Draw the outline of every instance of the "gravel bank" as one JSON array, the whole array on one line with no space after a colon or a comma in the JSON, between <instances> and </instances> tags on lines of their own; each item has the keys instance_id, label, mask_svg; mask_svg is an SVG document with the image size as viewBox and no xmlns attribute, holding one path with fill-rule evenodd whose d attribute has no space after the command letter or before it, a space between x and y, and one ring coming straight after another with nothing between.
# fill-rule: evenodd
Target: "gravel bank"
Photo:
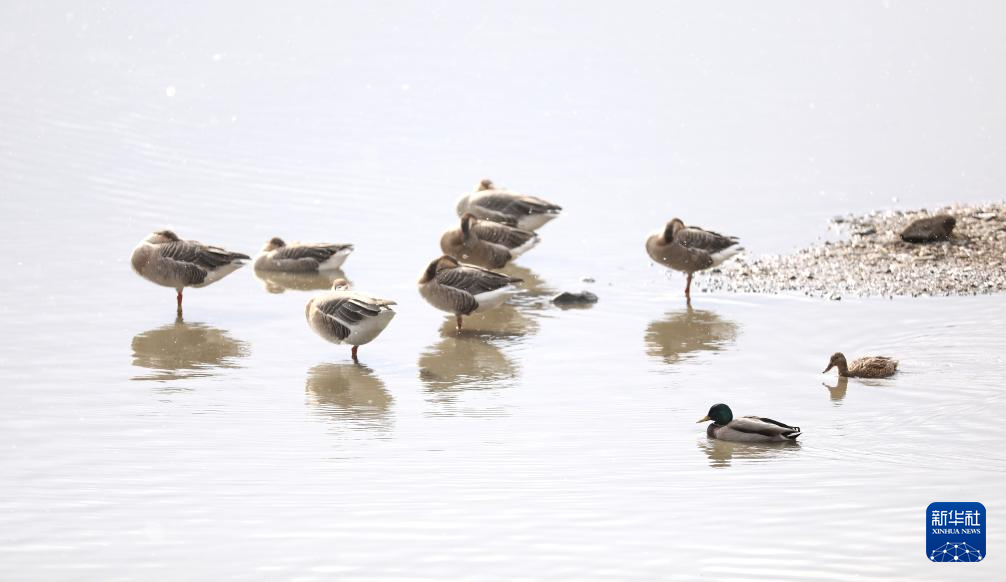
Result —
<instances>
[{"instance_id":1,"label":"gravel bank","mask_svg":"<svg viewBox=\"0 0 1006 582\"><path fill-rule=\"evenodd\" d=\"M698 275L704 291L721 291L757 293L798 293L837 300L845 296L940 296L988 294L1006 291L1006 203L967 206L959 205L932 210L875 212L864 216L847 215L833 219L832 226L842 231L847 239L813 246L790 255L741 256L716 269ZM951 241L922 244L912 244L901 241L899 234L911 221L937 214L950 214L958 220Z\"/></svg>"}]
</instances>

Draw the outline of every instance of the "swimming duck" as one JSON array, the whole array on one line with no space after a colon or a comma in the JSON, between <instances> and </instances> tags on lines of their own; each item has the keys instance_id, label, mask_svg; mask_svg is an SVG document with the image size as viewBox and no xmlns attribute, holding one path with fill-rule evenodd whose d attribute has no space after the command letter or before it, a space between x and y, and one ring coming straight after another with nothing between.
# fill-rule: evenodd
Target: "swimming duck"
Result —
<instances>
[{"instance_id":1,"label":"swimming duck","mask_svg":"<svg viewBox=\"0 0 1006 582\"><path fill-rule=\"evenodd\" d=\"M497 188L491 180L483 179L476 187L475 191L462 197L457 203L457 213L459 217L470 212L479 218L514 226L521 229L534 231L559 215L562 207L537 197L517 193Z\"/></svg>"},{"instance_id":2,"label":"swimming duck","mask_svg":"<svg viewBox=\"0 0 1006 582\"><path fill-rule=\"evenodd\" d=\"M787 425L771 419L752 416L747 416L735 419L730 408L725 404L720 403L712 406L706 416L696 422L700 423L710 421L714 423L707 426L707 437L728 441L758 443L795 441L802 433L800 428Z\"/></svg>"},{"instance_id":3,"label":"swimming duck","mask_svg":"<svg viewBox=\"0 0 1006 582\"><path fill-rule=\"evenodd\" d=\"M936 242L950 239L954 228L956 224L956 220L953 216L942 214L920 219L914 221L902 232L900 236L903 241L911 243L919 243Z\"/></svg>"},{"instance_id":4,"label":"swimming duck","mask_svg":"<svg viewBox=\"0 0 1006 582\"><path fill-rule=\"evenodd\" d=\"M389 306L396 305L394 301L376 298L351 290L348 282L344 279L337 279L333 284L332 291L315 296L307 303L305 312L307 321L312 330L325 339L336 344L352 344L351 356L354 361L358 361L358 347L372 341L381 334L395 315L395 311Z\"/></svg>"},{"instance_id":5,"label":"swimming duck","mask_svg":"<svg viewBox=\"0 0 1006 582\"><path fill-rule=\"evenodd\" d=\"M476 265L488 268L500 268L536 245L540 239L533 231L519 229L504 224L478 220L472 213L465 213L461 218L460 228L449 230L442 235L440 245L444 253Z\"/></svg>"},{"instance_id":6,"label":"swimming duck","mask_svg":"<svg viewBox=\"0 0 1006 582\"><path fill-rule=\"evenodd\" d=\"M828 366L822 373L828 372L833 367L837 367L839 376L844 377L873 378L885 378L894 375L897 369L898 361L892 358L884 356L870 356L859 358L848 364L845 356L840 351L831 356Z\"/></svg>"},{"instance_id":7,"label":"swimming duck","mask_svg":"<svg viewBox=\"0 0 1006 582\"><path fill-rule=\"evenodd\" d=\"M134 248L131 258L131 266L138 275L158 285L175 288L177 292L177 313L182 314L183 288L188 287L198 288L207 286L219 280L243 266L250 257L245 254L227 251L221 248L207 245L191 240L182 240L171 230L160 230L152 233Z\"/></svg>"},{"instance_id":8,"label":"swimming duck","mask_svg":"<svg viewBox=\"0 0 1006 582\"><path fill-rule=\"evenodd\" d=\"M255 259L254 268L258 270L307 273L334 270L339 269L353 249L353 244L309 243L287 243L279 237L273 237L265 245Z\"/></svg>"},{"instance_id":9,"label":"swimming duck","mask_svg":"<svg viewBox=\"0 0 1006 582\"><path fill-rule=\"evenodd\" d=\"M456 315L456 328L461 331L463 317L477 311L486 311L497 307L518 290L513 286L522 280L473 265L462 263L447 254L431 261L418 283L420 293L433 307Z\"/></svg>"},{"instance_id":10,"label":"swimming duck","mask_svg":"<svg viewBox=\"0 0 1006 582\"><path fill-rule=\"evenodd\" d=\"M690 301L690 287L694 272L717 266L729 258L744 250L736 237L725 236L715 232L704 230L698 227L688 227L677 217L667 223L663 231L652 234L646 241L646 250L652 260L664 266L688 274L685 292L686 299Z\"/></svg>"}]
</instances>

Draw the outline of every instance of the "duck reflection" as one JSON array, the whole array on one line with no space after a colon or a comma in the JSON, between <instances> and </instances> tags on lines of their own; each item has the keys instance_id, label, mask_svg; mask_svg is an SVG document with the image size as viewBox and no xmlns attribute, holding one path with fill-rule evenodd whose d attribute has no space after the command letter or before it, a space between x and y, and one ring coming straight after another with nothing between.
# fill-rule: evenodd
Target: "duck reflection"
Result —
<instances>
[{"instance_id":1,"label":"duck reflection","mask_svg":"<svg viewBox=\"0 0 1006 582\"><path fill-rule=\"evenodd\" d=\"M648 326L644 337L648 354L653 357L659 357L669 364L673 364L690 356L694 356L696 352L721 350L728 344L734 341L737 335L738 327L735 323L724 319L712 311L697 309L688 306L685 310L666 313L663 319L653 321Z\"/></svg>"},{"instance_id":2,"label":"duck reflection","mask_svg":"<svg viewBox=\"0 0 1006 582\"><path fill-rule=\"evenodd\" d=\"M829 391L830 395L830 399L835 405L839 405L846 395L848 386L848 378L839 376L834 386L830 385L825 382L821 382Z\"/></svg>"},{"instance_id":3,"label":"duck reflection","mask_svg":"<svg viewBox=\"0 0 1006 582\"><path fill-rule=\"evenodd\" d=\"M133 365L151 370L150 374L135 376L132 380L172 380L210 376L218 369L239 367L237 360L249 355L249 348L245 342L232 338L226 331L201 323L187 323L179 316L174 323L138 334L132 339Z\"/></svg>"},{"instance_id":4,"label":"duck reflection","mask_svg":"<svg viewBox=\"0 0 1006 582\"><path fill-rule=\"evenodd\" d=\"M499 387L508 384L518 376L518 367L498 348L490 341L486 341L492 334L476 330L464 330L458 335L451 321L447 321L441 329L442 339L423 352L418 359L419 377L428 390L435 392L452 392L470 389L481 389Z\"/></svg>"},{"instance_id":5,"label":"duck reflection","mask_svg":"<svg viewBox=\"0 0 1006 582\"><path fill-rule=\"evenodd\" d=\"M394 400L387 390L383 381L367 366L356 363L321 363L308 370L306 389L308 401L321 414L337 422L350 421L365 427L387 428L389 420L389 410Z\"/></svg>"},{"instance_id":6,"label":"duck reflection","mask_svg":"<svg viewBox=\"0 0 1006 582\"><path fill-rule=\"evenodd\" d=\"M708 456L710 467L719 468L729 467L734 459L754 462L773 460L793 453L800 449L799 441L772 443L741 443L712 439L703 439L698 442L699 447Z\"/></svg>"},{"instance_id":7,"label":"duck reflection","mask_svg":"<svg viewBox=\"0 0 1006 582\"><path fill-rule=\"evenodd\" d=\"M289 290L297 290L306 291L331 289L334 281L340 278L348 279L340 268L322 273L293 273L273 271L254 270L254 276L262 282L266 291L273 294L279 294Z\"/></svg>"}]
</instances>

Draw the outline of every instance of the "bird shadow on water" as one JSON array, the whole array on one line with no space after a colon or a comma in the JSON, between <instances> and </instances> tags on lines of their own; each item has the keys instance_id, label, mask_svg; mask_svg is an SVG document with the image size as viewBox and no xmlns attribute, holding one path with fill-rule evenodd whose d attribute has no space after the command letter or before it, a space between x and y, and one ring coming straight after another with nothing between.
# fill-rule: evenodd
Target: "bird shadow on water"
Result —
<instances>
[{"instance_id":1,"label":"bird shadow on water","mask_svg":"<svg viewBox=\"0 0 1006 582\"><path fill-rule=\"evenodd\" d=\"M835 385L831 385L826 382L822 382L822 385L828 389L830 399L835 406L840 406L847 393L848 387L848 378L840 376L835 381Z\"/></svg>"},{"instance_id":2,"label":"bird shadow on water","mask_svg":"<svg viewBox=\"0 0 1006 582\"><path fill-rule=\"evenodd\" d=\"M356 428L384 430L390 429L391 421L390 413L394 400L382 381L369 366L357 363L321 363L308 370L305 389L308 403L314 408L316 413L337 425Z\"/></svg>"},{"instance_id":3,"label":"bird shadow on water","mask_svg":"<svg viewBox=\"0 0 1006 582\"><path fill-rule=\"evenodd\" d=\"M275 271L253 270L255 278L262 282L265 290L271 294L281 294L288 290L310 291L315 290L327 290L331 289L334 281L340 278L347 279L345 273L340 269L316 273L294 273Z\"/></svg>"},{"instance_id":4,"label":"bird shadow on water","mask_svg":"<svg viewBox=\"0 0 1006 582\"><path fill-rule=\"evenodd\" d=\"M721 317L713 311L693 308L689 305L686 309L666 313L662 319L654 320L647 326L644 338L648 354L655 358L660 358L670 365L687 359L705 351L713 352L722 350L736 339L739 329L737 324Z\"/></svg>"},{"instance_id":5,"label":"bird shadow on water","mask_svg":"<svg viewBox=\"0 0 1006 582\"><path fill-rule=\"evenodd\" d=\"M150 373L132 377L131 380L144 380L167 381L212 376L220 369L240 367L239 360L249 355L250 351L247 343L233 338L226 331L199 322L185 323L180 315L173 323L134 335L132 342L133 366L149 369Z\"/></svg>"},{"instance_id":6,"label":"bird shadow on water","mask_svg":"<svg viewBox=\"0 0 1006 582\"><path fill-rule=\"evenodd\" d=\"M796 441L772 443L739 443L709 438L698 441L698 447L707 455L709 463L712 468L722 468L729 467L734 461L751 462L762 462L775 460L793 454L800 449L800 443Z\"/></svg>"}]
</instances>

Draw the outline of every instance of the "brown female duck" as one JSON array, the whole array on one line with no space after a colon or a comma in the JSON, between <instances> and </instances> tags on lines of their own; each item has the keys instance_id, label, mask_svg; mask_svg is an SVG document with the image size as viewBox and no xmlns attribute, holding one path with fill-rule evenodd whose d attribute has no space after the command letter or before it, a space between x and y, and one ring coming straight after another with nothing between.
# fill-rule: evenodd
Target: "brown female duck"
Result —
<instances>
[{"instance_id":1,"label":"brown female duck","mask_svg":"<svg viewBox=\"0 0 1006 582\"><path fill-rule=\"evenodd\" d=\"M856 359L850 365L842 352L837 352L831 356L828 366L822 373L828 372L833 367L837 367L839 376L844 377L871 378L885 378L894 375L897 369L898 361L892 358L884 356L869 356Z\"/></svg>"}]
</instances>

